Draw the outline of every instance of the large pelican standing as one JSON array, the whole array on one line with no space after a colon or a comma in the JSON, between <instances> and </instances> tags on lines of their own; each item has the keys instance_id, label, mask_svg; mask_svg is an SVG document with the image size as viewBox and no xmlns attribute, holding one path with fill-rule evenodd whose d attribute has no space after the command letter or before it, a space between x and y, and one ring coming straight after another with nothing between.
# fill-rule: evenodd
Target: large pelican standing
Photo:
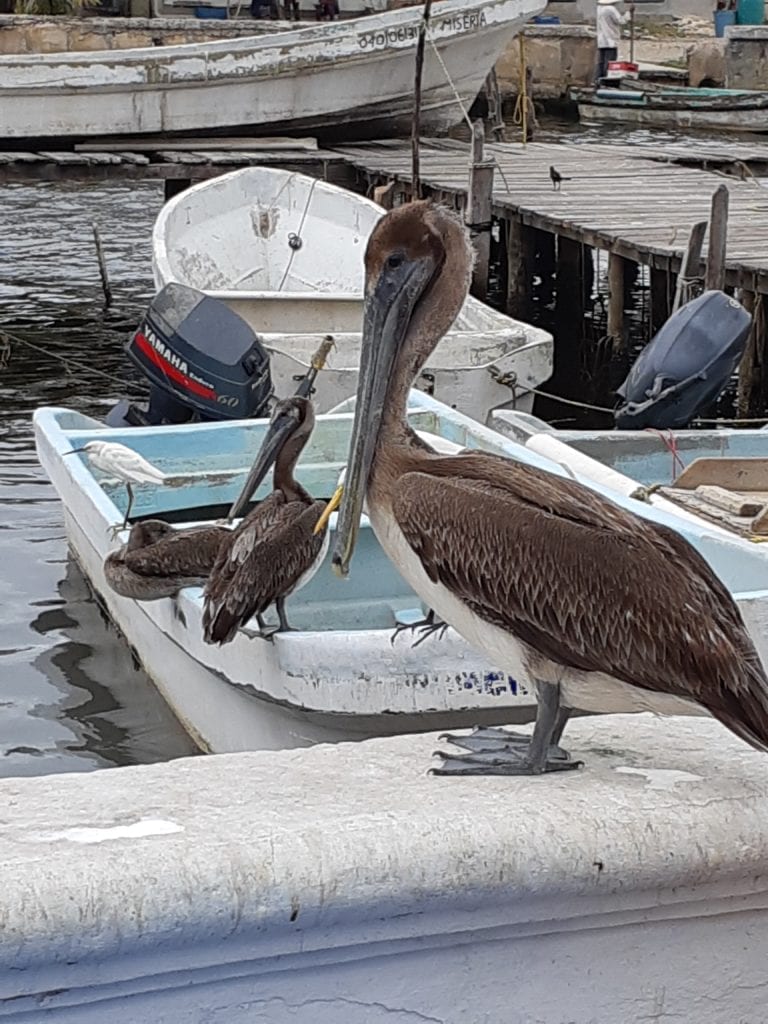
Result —
<instances>
[{"instance_id":1,"label":"large pelican standing","mask_svg":"<svg viewBox=\"0 0 768 1024\"><path fill-rule=\"evenodd\" d=\"M531 775L578 766L557 745L570 710L607 711L648 710L711 714L757 749L768 750L768 680L732 597L698 552L673 530L637 516L578 483L513 460L480 452L451 457L433 453L408 427L405 415L409 386L459 312L468 290L473 253L465 230L451 212L421 201L391 211L376 224L366 250L366 291L361 366L346 482L332 558L338 573L346 575L356 541L363 499L375 534L387 554L422 600L469 642L518 679L535 681L539 703L532 738L490 729L455 741L473 751L470 755L445 757L439 773Z\"/></svg>"},{"instance_id":2,"label":"large pelican standing","mask_svg":"<svg viewBox=\"0 0 768 1024\"><path fill-rule=\"evenodd\" d=\"M231 641L239 628L255 615L263 638L268 639L281 630L289 630L284 604L286 598L306 583L316 572L326 555L329 541L327 529L314 530L326 506L326 501L313 499L294 476L295 465L314 427L313 405L306 397L294 396L277 402L256 461L230 514L245 506L274 462L274 490L246 516L221 547L217 561L206 585L203 624L205 642L221 644ZM266 628L261 615L274 603L278 614L279 626Z\"/></svg>"}]
</instances>

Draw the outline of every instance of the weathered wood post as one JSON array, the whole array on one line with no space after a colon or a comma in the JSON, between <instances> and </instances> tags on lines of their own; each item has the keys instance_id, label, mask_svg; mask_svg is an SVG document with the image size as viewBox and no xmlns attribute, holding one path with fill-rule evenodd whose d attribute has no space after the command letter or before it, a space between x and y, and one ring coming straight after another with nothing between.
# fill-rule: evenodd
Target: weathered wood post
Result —
<instances>
[{"instance_id":1,"label":"weathered wood post","mask_svg":"<svg viewBox=\"0 0 768 1024\"><path fill-rule=\"evenodd\" d=\"M92 227L100 275L105 301L105 309L110 307L112 302L112 294L106 261L104 254L98 227L94 220Z\"/></svg>"},{"instance_id":2,"label":"weathered wood post","mask_svg":"<svg viewBox=\"0 0 768 1024\"><path fill-rule=\"evenodd\" d=\"M557 256L555 318L555 372L551 380L556 385L552 390L567 397L583 398L581 387L583 379L582 365L584 333L583 279L582 275L583 257L582 246L579 241L560 235L557 239Z\"/></svg>"},{"instance_id":3,"label":"weathered wood post","mask_svg":"<svg viewBox=\"0 0 768 1024\"><path fill-rule=\"evenodd\" d=\"M742 418L755 415L759 404L759 397L763 389L763 360L765 354L762 349L763 338L759 336L757 309L757 297L755 291L747 289L741 289L740 302L753 318L750 334L738 370L737 407L737 415Z\"/></svg>"},{"instance_id":4,"label":"weathered wood post","mask_svg":"<svg viewBox=\"0 0 768 1024\"><path fill-rule=\"evenodd\" d=\"M676 288L672 309L673 313L691 298L691 283L699 274L703 244L708 221L701 221L693 225L677 279Z\"/></svg>"},{"instance_id":5,"label":"weathered wood post","mask_svg":"<svg viewBox=\"0 0 768 1024\"><path fill-rule=\"evenodd\" d=\"M607 273L608 297L607 333L615 353L623 352L625 346L624 326L625 294L625 259L616 252L609 252Z\"/></svg>"},{"instance_id":6,"label":"weathered wood post","mask_svg":"<svg viewBox=\"0 0 768 1024\"><path fill-rule=\"evenodd\" d=\"M394 193L394 180L390 180L387 184L376 186L373 190L373 201L387 210L393 209Z\"/></svg>"},{"instance_id":7,"label":"weathered wood post","mask_svg":"<svg viewBox=\"0 0 768 1024\"><path fill-rule=\"evenodd\" d=\"M494 161L484 159L484 131L482 121L476 121L473 127L468 196L465 214L465 222L471 232L476 255L476 259L473 271L472 293L483 302L487 295L490 254L492 198Z\"/></svg>"},{"instance_id":8,"label":"weathered wood post","mask_svg":"<svg viewBox=\"0 0 768 1024\"><path fill-rule=\"evenodd\" d=\"M652 265L649 269L650 277L650 333L652 337L662 327L669 317L671 310L670 296L669 269L656 267Z\"/></svg>"},{"instance_id":9,"label":"weathered wood post","mask_svg":"<svg viewBox=\"0 0 768 1024\"><path fill-rule=\"evenodd\" d=\"M510 212L505 222L506 232L506 256L507 274L506 309L507 315L520 319L527 319L532 296L534 269L536 254L533 230L524 224L520 219Z\"/></svg>"},{"instance_id":10,"label":"weathered wood post","mask_svg":"<svg viewBox=\"0 0 768 1024\"><path fill-rule=\"evenodd\" d=\"M725 273L729 195L728 187L722 183L713 195L712 200L710 222L710 229L705 286L705 290L723 290L725 283Z\"/></svg>"}]
</instances>

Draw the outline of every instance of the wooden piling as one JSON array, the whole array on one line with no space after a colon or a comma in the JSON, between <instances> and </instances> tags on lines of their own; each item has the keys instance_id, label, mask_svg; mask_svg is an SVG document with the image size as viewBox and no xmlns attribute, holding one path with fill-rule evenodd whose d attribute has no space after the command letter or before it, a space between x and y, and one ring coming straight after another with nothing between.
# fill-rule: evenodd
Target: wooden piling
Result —
<instances>
[{"instance_id":1,"label":"wooden piling","mask_svg":"<svg viewBox=\"0 0 768 1024\"><path fill-rule=\"evenodd\" d=\"M669 289L669 276L668 269L650 266L650 335L654 336L667 320L671 312L671 307Z\"/></svg>"},{"instance_id":2,"label":"wooden piling","mask_svg":"<svg viewBox=\"0 0 768 1024\"><path fill-rule=\"evenodd\" d=\"M529 228L516 218L510 218L505 221L506 235L506 269L507 273L506 294L506 311L508 315L523 320L528 320L532 300L534 271L536 260L536 242L533 229Z\"/></svg>"},{"instance_id":3,"label":"wooden piling","mask_svg":"<svg viewBox=\"0 0 768 1024\"><path fill-rule=\"evenodd\" d=\"M705 289L723 290L725 284L727 231L729 196L728 188L723 184L713 193L711 208L709 241L705 282Z\"/></svg>"},{"instance_id":4,"label":"wooden piling","mask_svg":"<svg viewBox=\"0 0 768 1024\"><path fill-rule=\"evenodd\" d=\"M702 221L694 224L691 230L685 254L678 274L674 299L672 308L673 312L692 298L692 283L699 275L703 243L708 221Z\"/></svg>"},{"instance_id":5,"label":"wooden piling","mask_svg":"<svg viewBox=\"0 0 768 1024\"><path fill-rule=\"evenodd\" d=\"M584 328L584 314L582 276L582 244L562 235L557 238L557 256L555 318L555 347L554 372L550 382L554 393L562 394L567 397L580 397L581 393Z\"/></svg>"},{"instance_id":6,"label":"wooden piling","mask_svg":"<svg viewBox=\"0 0 768 1024\"><path fill-rule=\"evenodd\" d=\"M191 179L185 178L180 178L176 179L170 178L166 178L164 184L164 198L166 202L178 194L190 187L191 183Z\"/></svg>"},{"instance_id":7,"label":"wooden piling","mask_svg":"<svg viewBox=\"0 0 768 1024\"><path fill-rule=\"evenodd\" d=\"M93 222L92 227L101 281L105 302L105 308L109 308L112 303L112 294L105 257L97 224Z\"/></svg>"},{"instance_id":8,"label":"wooden piling","mask_svg":"<svg viewBox=\"0 0 768 1024\"><path fill-rule=\"evenodd\" d=\"M481 121L476 121L473 126L472 153L465 221L472 234L476 257L473 273L472 294L483 302L487 296L490 255L492 198L494 161L484 159L484 129Z\"/></svg>"},{"instance_id":9,"label":"wooden piling","mask_svg":"<svg viewBox=\"0 0 768 1024\"><path fill-rule=\"evenodd\" d=\"M608 295L607 333L615 353L623 352L625 348L624 321L625 299L625 274L626 260L616 252L610 252L608 258L607 278Z\"/></svg>"},{"instance_id":10,"label":"wooden piling","mask_svg":"<svg viewBox=\"0 0 768 1024\"><path fill-rule=\"evenodd\" d=\"M377 186L373 189L373 201L387 210L393 209L394 193L394 180L390 180L388 183Z\"/></svg>"},{"instance_id":11,"label":"wooden piling","mask_svg":"<svg viewBox=\"0 0 768 1024\"><path fill-rule=\"evenodd\" d=\"M757 415L762 408L762 397L766 386L764 360L766 356L765 349L765 341L760 328L765 319L761 316L762 296L759 303L755 292L750 289L741 289L740 302L753 318L749 337L738 370L737 404L737 415L743 418Z\"/></svg>"}]
</instances>

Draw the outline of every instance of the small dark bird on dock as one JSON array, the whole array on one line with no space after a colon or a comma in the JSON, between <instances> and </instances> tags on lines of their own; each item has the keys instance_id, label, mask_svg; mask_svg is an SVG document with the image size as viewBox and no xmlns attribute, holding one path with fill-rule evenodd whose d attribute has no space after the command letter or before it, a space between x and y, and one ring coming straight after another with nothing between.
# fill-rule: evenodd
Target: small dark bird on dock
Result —
<instances>
[{"instance_id":1,"label":"small dark bird on dock","mask_svg":"<svg viewBox=\"0 0 768 1024\"><path fill-rule=\"evenodd\" d=\"M213 568L220 546L232 531L219 526L200 526L177 530L164 521L149 519L133 525L126 543L108 555L104 563L104 574L110 588L121 596L140 601L149 601L176 596L183 587L202 586Z\"/></svg>"},{"instance_id":2,"label":"small dark bird on dock","mask_svg":"<svg viewBox=\"0 0 768 1024\"><path fill-rule=\"evenodd\" d=\"M203 620L204 638L207 643L220 645L231 641L239 629L256 615L262 639L271 639L276 632L290 630L284 607L285 599L311 579L324 559L328 546L327 528L314 532L327 503L313 498L294 477L295 467L314 427L313 404L305 397L293 396L276 403L268 430L243 492L234 504L244 508L274 462L274 490L246 516L222 546L206 587ZM261 615L275 603L280 625L266 628Z\"/></svg>"},{"instance_id":3,"label":"small dark bird on dock","mask_svg":"<svg viewBox=\"0 0 768 1024\"><path fill-rule=\"evenodd\" d=\"M554 166L550 166L549 170L549 174L555 190L558 190L562 182L571 180L571 177L561 175Z\"/></svg>"}]
</instances>

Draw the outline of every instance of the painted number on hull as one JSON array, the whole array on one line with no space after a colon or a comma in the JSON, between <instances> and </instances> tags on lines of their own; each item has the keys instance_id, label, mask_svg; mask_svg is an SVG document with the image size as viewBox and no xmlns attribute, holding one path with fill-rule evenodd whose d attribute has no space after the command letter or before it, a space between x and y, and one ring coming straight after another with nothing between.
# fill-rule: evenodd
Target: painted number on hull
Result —
<instances>
[{"instance_id":1,"label":"painted number on hull","mask_svg":"<svg viewBox=\"0 0 768 1024\"><path fill-rule=\"evenodd\" d=\"M411 25L362 34L358 40L360 48L364 50L371 50L384 48L388 46L409 41L416 41L418 34L418 27ZM446 31L453 32L471 32L487 25L486 15L483 11L448 16L432 23L433 30L438 33Z\"/></svg>"}]
</instances>

